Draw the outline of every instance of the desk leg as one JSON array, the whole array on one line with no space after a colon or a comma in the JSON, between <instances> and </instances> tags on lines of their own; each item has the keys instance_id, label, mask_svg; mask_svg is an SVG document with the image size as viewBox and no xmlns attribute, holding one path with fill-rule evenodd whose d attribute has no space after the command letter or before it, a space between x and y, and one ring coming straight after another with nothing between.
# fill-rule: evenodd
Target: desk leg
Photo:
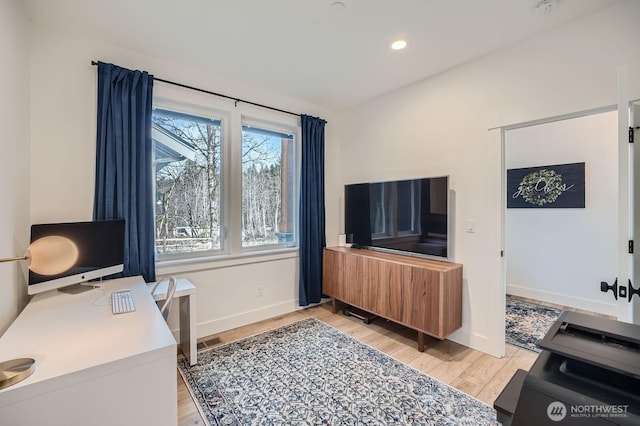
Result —
<instances>
[{"instance_id":1,"label":"desk leg","mask_svg":"<svg viewBox=\"0 0 640 426\"><path fill-rule=\"evenodd\" d=\"M179 297L180 319L180 343L182 351L191 365L197 364L197 347L196 324L196 302L195 295L191 294L186 297Z\"/></svg>"}]
</instances>

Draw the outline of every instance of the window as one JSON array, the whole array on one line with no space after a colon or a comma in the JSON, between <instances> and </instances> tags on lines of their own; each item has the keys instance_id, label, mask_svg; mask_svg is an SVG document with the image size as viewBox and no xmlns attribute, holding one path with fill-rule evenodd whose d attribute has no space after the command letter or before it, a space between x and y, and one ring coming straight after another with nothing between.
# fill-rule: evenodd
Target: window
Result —
<instances>
[{"instance_id":1,"label":"window","mask_svg":"<svg viewBox=\"0 0 640 426\"><path fill-rule=\"evenodd\" d=\"M199 257L217 255L228 255L296 246L298 162L296 148L296 128L286 123L281 124L244 117L235 109L227 113L221 112L218 118L211 118L207 112L189 108L189 114L163 105L155 108L152 119L152 132L154 143L154 160L156 203L155 217L156 251L160 259ZM227 123L239 123L237 131L229 128Z\"/></svg>"},{"instance_id":2,"label":"window","mask_svg":"<svg viewBox=\"0 0 640 426\"><path fill-rule=\"evenodd\" d=\"M160 109L154 109L152 120L152 135L154 143L154 161L156 204L155 214L156 252L162 254L205 252L221 250L221 170L222 134L221 121L217 120Z\"/></svg>"},{"instance_id":3,"label":"window","mask_svg":"<svg viewBox=\"0 0 640 426\"><path fill-rule=\"evenodd\" d=\"M295 222L294 174L295 166L294 135L251 125L243 125L242 138L242 247L249 248L283 245L290 246L295 243Z\"/></svg>"}]
</instances>

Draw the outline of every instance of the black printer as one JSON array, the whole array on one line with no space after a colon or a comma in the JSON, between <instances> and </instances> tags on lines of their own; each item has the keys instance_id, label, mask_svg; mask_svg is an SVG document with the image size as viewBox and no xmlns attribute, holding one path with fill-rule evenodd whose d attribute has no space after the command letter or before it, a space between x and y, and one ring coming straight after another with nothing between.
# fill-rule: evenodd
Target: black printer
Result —
<instances>
[{"instance_id":1,"label":"black printer","mask_svg":"<svg viewBox=\"0 0 640 426\"><path fill-rule=\"evenodd\" d=\"M494 405L498 412L498 418L503 424L515 426L542 425L640 425L640 326L573 312L563 312L543 339L540 345L543 350L528 373L519 370L497 399Z\"/></svg>"}]
</instances>

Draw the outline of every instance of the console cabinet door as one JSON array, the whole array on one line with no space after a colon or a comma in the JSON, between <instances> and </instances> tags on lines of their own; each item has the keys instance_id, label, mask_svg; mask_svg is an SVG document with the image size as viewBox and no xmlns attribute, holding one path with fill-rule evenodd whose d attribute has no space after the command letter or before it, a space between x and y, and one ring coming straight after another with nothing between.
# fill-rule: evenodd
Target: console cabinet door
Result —
<instances>
[{"instance_id":1,"label":"console cabinet door","mask_svg":"<svg viewBox=\"0 0 640 426\"><path fill-rule=\"evenodd\" d=\"M368 301L367 305L371 311L391 320L401 322L404 302L403 289L403 283L410 275L411 268L403 265L384 261L376 261L376 267L371 269L369 288L367 293Z\"/></svg>"},{"instance_id":2,"label":"console cabinet door","mask_svg":"<svg viewBox=\"0 0 640 426\"><path fill-rule=\"evenodd\" d=\"M344 275L344 262L345 254L325 249L323 252L323 294L341 300L342 298Z\"/></svg>"},{"instance_id":3,"label":"console cabinet door","mask_svg":"<svg viewBox=\"0 0 640 426\"><path fill-rule=\"evenodd\" d=\"M405 280L403 289L404 293L404 300L407 304L402 313L404 323L411 326L424 331L431 335L443 338L441 330L441 315L440 272L418 267L412 267L409 279Z\"/></svg>"},{"instance_id":4,"label":"console cabinet door","mask_svg":"<svg viewBox=\"0 0 640 426\"><path fill-rule=\"evenodd\" d=\"M376 260L362 256L346 255L344 267L345 272L344 277L344 298L342 300L347 303L366 310L365 303L365 292L369 285L369 281L371 264L375 264Z\"/></svg>"}]
</instances>

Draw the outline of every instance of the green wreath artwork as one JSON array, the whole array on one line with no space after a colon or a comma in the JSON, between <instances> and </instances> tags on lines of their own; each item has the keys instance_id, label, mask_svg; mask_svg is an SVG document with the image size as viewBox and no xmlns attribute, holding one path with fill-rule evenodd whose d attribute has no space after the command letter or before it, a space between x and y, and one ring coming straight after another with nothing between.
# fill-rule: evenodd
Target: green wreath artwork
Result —
<instances>
[{"instance_id":1,"label":"green wreath artwork","mask_svg":"<svg viewBox=\"0 0 640 426\"><path fill-rule=\"evenodd\" d=\"M563 183L561 175L552 170L542 169L524 177L520 183L518 189L518 193L522 196L525 201L535 205L541 206L555 202L559 196L563 193Z\"/></svg>"}]
</instances>

